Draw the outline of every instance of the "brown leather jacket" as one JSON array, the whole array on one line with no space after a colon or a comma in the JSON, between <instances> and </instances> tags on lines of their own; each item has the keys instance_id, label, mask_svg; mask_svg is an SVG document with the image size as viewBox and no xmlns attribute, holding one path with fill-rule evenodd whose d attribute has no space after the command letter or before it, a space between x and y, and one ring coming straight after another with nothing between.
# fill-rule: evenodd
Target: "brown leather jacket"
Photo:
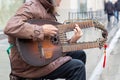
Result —
<instances>
[{"instance_id":1,"label":"brown leather jacket","mask_svg":"<svg viewBox=\"0 0 120 80\"><path fill-rule=\"evenodd\" d=\"M10 59L12 70L12 74L16 75L20 77L29 78L38 78L42 76L44 76L50 73L71 59L72 58L68 56L62 57L59 58L47 65L43 67L38 67L32 66L28 64L23 60L19 54L18 50L16 46L16 37L28 39L34 39L36 37L41 40L45 39L44 38L44 35L42 31L43 31L41 26L36 25L27 23L27 20L35 18L40 19L44 19L55 20L55 17L52 15L47 13L46 9L43 7L39 0L33 0L31 1L26 3L21 6L23 7L20 7L16 13L8 22L4 30L4 33L8 35L8 40L10 44L14 44L14 46L11 50ZM39 30L41 34L36 36L34 32L34 30Z\"/></svg>"}]
</instances>

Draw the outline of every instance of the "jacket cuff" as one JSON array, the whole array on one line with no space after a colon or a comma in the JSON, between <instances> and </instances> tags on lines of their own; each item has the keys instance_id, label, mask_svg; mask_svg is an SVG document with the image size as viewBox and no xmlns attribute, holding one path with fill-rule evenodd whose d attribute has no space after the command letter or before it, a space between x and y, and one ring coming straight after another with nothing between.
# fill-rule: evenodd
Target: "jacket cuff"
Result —
<instances>
[{"instance_id":1,"label":"jacket cuff","mask_svg":"<svg viewBox=\"0 0 120 80\"><path fill-rule=\"evenodd\" d=\"M43 28L41 26L35 25L34 30L34 34L33 39L34 41L39 40L37 41L42 40L44 39L44 37Z\"/></svg>"}]
</instances>

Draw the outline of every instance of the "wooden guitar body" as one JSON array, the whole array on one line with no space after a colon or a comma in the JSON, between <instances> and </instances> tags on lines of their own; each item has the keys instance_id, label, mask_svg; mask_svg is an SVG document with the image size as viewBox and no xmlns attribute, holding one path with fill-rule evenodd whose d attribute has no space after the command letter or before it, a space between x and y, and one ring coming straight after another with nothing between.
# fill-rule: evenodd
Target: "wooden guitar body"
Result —
<instances>
[{"instance_id":1,"label":"wooden guitar body","mask_svg":"<svg viewBox=\"0 0 120 80\"><path fill-rule=\"evenodd\" d=\"M17 41L17 46L20 53L20 54L26 63L27 61L27 63L32 65L35 66L43 66L53 61L57 58L61 56L62 56L61 44L59 40L59 37L57 36L51 37L45 36L43 41L34 41L30 39L22 39L18 38ZM29 23L34 24L40 25L47 24L59 25L61 23L56 22L41 20L30 20Z\"/></svg>"}]
</instances>

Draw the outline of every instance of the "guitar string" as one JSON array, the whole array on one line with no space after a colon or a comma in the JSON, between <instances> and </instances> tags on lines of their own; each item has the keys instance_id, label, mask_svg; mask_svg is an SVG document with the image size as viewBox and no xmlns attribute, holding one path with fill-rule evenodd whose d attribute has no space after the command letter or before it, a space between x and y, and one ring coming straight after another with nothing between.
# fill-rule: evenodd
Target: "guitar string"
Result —
<instances>
[{"instance_id":1,"label":"guitar string","mask_svg":"<svg viewBox=\"0 0 120 80\"><path fill-rule=\"evenodd\" d=\"M85 21L87 22L76 23L72 23L68 26L74 26L75 24L79 24L79 26L81 26L83 28L89 28L89 26L93 26L92 27L94 26L99 29L103 30L104 32L104 30L103 26L104 28L103 24L101 28L101 24L97 22L94 22L94 25L93 22L94 21ZM67 38L65 32L63 33L59 33L60 38L59 36L60 39L60 42L63 44L67 43ZM58 29L61 31L64 31L64 28L62 27ZM65 25L64 27L65 27L69 27ZM96 26L97 26L98 27L96 27ZM67 29L68 28L66 28L66 29Z\"/></svg>"}]
</instances>

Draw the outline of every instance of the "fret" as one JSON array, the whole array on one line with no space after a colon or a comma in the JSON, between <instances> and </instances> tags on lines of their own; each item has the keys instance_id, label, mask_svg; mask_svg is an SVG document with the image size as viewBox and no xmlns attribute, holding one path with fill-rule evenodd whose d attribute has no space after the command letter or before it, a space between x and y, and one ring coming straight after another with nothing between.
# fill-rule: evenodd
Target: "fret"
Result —
<instances>
[{"instance_id":1,"label":"fret","mask_svg":"<svg viewBox=\"0 0 120 80\"><path fill-rule=\"evenodd\" d=\"M99 47L99 43L95 41L96 42L87 42L75 44L68 44L62 45L63 52L75 51L76 50L86 49Z\"/></svg>"},{"instance_id":2,"label":"fret","mask_svg":"<svg viewBox=\"0 0 120 80\"><path fill-rule=\"evenodd\" d=\"M74 28L76 23L77 24L78 24L81 29L84 28L94 27L93 21L91 20L87 20L89 21L77 22L76 22L68 24L58 25L56 26L59 30L60 33L72 31Z\"/></svg>"}]
</instances>

